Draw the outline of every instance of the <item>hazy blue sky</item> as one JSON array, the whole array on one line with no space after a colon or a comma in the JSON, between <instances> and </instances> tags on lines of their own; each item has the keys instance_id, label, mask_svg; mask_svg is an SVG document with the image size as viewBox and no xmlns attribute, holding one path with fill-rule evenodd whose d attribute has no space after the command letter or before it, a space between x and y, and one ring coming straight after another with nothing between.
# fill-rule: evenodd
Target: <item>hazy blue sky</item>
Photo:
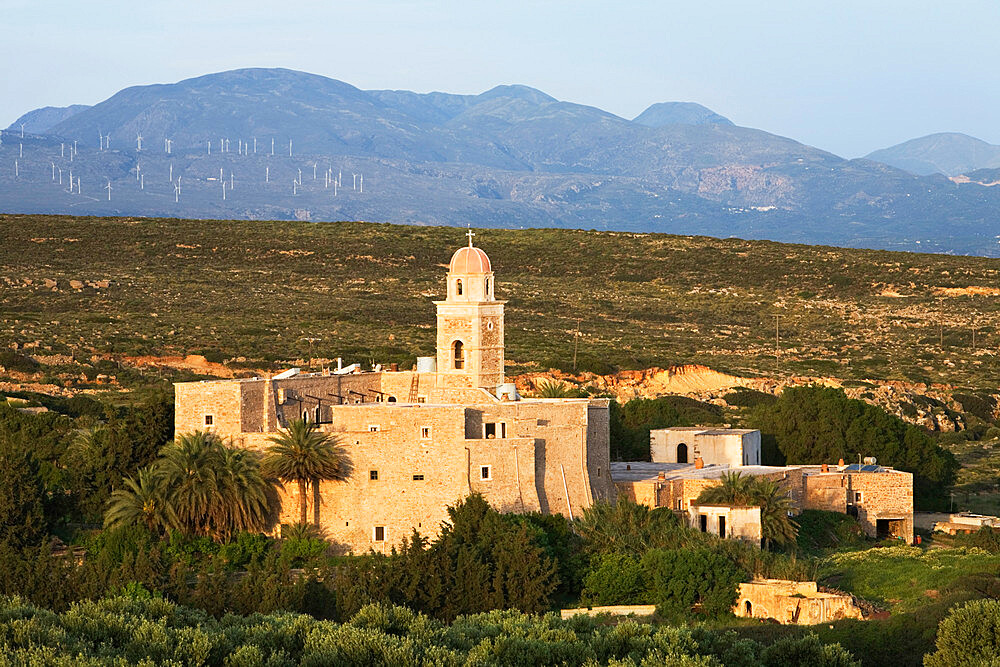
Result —
<instances>
[{"instance_id":1,"label":"hazy blue sky","mask_svg":"<svg viewBox=\"0 0 1000 667\"><path fill-rule=\"evenodd\" d=\"M0 127L36 106L99 102L126 86L163 82L244 66L281 66L331 76L360 87L475 93L502 83L524 83L561 99L597 106L630 119L655 101L697 101L742 124L785 135L848 157L933 132L958 131L1000 144L1000 38L1000 1L974 0L968 2L760 0L756 2L636 2L579 0L546 2L406 1L363 2L160 0L27 1L0 0Z\"/></svg>"}]
</instances>

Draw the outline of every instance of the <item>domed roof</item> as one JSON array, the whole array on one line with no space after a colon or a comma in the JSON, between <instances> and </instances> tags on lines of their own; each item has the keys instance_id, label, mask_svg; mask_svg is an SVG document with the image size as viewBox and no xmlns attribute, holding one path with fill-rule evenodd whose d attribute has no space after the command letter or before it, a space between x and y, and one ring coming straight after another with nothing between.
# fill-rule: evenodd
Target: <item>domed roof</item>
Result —
<instances>
[{"instance_id":1,"label":"domed roof","mask_svg":"<svg viewBox=\"0 0 1000 667\"><path fill-rule=\"evenodd\" d=\"M455 252L451 260L449 271L454 274L484 274L492 272L491 263L484 250L471 246L461 248Z\"/></svg>"}]
</instances>

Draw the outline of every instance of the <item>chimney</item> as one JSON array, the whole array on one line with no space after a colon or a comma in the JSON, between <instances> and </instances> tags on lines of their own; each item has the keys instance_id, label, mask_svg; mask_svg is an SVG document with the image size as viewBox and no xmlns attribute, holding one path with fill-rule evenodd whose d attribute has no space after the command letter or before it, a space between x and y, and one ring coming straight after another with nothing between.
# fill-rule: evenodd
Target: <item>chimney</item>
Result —
<instances>
[{"instance_id":1,"label":"chimney","mask_svg":"<svg viewBox=\"0 0 1000 667\"><path fill-rule=\"evenodd\" d=\"M398 363L394 362L389 364L389 371L392 372L398 372L399 368Z\"/></svg>"},{"instance_id":2,"label":"chimney","mask_svg":"<svg viewBox=\"0 0 1000 667\"><path fill-rule=\"evenodd\" d=\"M664 471L660 471L658 474L658 480L663 481L665 481L665 473Z\"/></svg>"},{"instance_id":3,"label":"chimney","mask_svg":"<svg viewBox=\"0 0 1000 667\"><path fill-rule=\"evenodd\" d=\"M700 469L704 468L704 462L703 458L699 457L697 457L694 462L695 467L696 469Z\"/></svg>"},{"instance_id":4,"label":"chimney","mask_svg":"<svg viewBox=\"0 0 1000 667\"><path fill-rule=\"evenodd\" d=\"M840 458L838 461L838 467L843 467L845 464L845 462L843 458Z\"/></svg>"},{"instance_id":5,"label":"chimney","mask_svg":"<svg viewBox=\"0 0 1000 667\"><path fill-rule=\"evenodd\" d=\"M821 472L825 473L829 472L829 468L828 464L824 463L821 466Z\"/></svg>"}]
</instances>

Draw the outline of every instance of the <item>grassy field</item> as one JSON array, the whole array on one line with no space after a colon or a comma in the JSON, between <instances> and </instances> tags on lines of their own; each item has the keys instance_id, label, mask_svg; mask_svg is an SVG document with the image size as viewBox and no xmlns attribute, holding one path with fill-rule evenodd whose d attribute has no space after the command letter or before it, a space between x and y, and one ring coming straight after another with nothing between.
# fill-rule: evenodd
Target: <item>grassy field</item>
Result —
<instances>
[{"instance_id":1,"label":"grassy field","mask_svg":"<svg viewBox=\"0 0 1000 667\"><path fill-rule=\"evenodd\" d=\"M499 297L507 299L507 349L512 371L571 366L574 332L580 322L580 368L597 372L694 362L742 374L813 375L948 383L976 388L996 387L1000 260L794 245L735 239L556 230L488 231L475 238L493 260ZM435 313L432 301L443 294L443 277L451 253L465 241L463 229L378 224L165 220L0 215L0 342L28 347L31 354L72 356L51 372L87 370L93 354L142 355L202 353L221 359L244 359L246 364L311 356L411 364L414 356L433 352ZM780 353L775 355L775 318L780 334Z\"/></svg>"}]
</instances>

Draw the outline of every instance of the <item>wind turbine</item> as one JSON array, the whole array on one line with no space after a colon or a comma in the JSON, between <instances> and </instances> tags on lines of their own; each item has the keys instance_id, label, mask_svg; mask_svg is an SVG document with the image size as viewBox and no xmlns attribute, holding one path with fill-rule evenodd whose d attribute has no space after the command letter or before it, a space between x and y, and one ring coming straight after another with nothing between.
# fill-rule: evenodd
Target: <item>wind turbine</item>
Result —
<instances>
[{"instance_id":1,"label":"wind turbine","mask_svg":"<svg viewBox=\"0 0 1000 667\"><path fill-rule=\"evenodd\" d=\"M77 155L78 154L77 147L77 140L74 140L73 145L73 155Z\"/></svg>"},{"instance_id":2,"label":"wind turbine","mask_svg":"<svg viewBox=\"0 0 1000 667\"><path fill-rule=\"evenodd\" d=\"M62 181L62 169L58 168L58 183L61 187Z\"/></svg>"},{"instance_id":3,"label":"wind turbine","mask_svg":"<svg viewBox=\"0 0 1000 667\"><path fill-rule=\"evenodd\" d=\"M175 203L178 203L179 199L179 186L175 184L174 189L175 199Z\"/></svg>"},{"instance_id":4,"label":"wind turbine","mask_svg":"<svg viewBox=\"0 0 1000 667\"><path fill-rule=\"evenodd\" d=\"M359 193L363 193L363 174L361 174L360 177L359 189Z\"/></svg>"},{"instance_id":5,"label":"wind turbine","mask_svg":"<svg viewBox=\"0 0 1000 667\"><path fill-rule=\"evenodd\" d=\"M292 155L292 141L290 138L289 143L289 157L293 156Z\"/></svg>"},{"instance_id":6,"label":"wind turbine","mask_svg":"<svg viewBox=\"0 0 1000 667\"><path fill-rule=\"evenodd\" d=\"M51 180L55 182L55 167L54 162L51 163L51 169L52 173Z\"/></svg>"},{"instance_id":7,"label":"wind turbine","mask_svg":"<svg viewBox=\"0 0 1000 667\"><path fill-rule=\"evenodd\" d=\"M23 139L24 137L24 128L25 124L21 122L20 127L20 138Z\"/></svg>"},{"instance_id":8,"label":"wind turbine","mask_svg":"<svg viewBox=\"0 0 1000 667\"><path fill-rule=\"evenodd\" d=\"M272 138L271 141L271 156L274 156L274 138Z\"/></svg>"},{"instance_id":9,"label":"wind turbine","mask_svg":"<svg viewBox=\"0 0 1000 667\"><path fill-rule=\"evenodd\" d=\"M224 202L226 199L226 185L224 179L222 182L222 198Z\"/></svg>"},{"instance_id":10,"label":"wind turbine","mask_svg":"<svg viewBox=\"0 0 1000 667\"><path fill-rule=\"evenodd\" d=\"M313 172L314 172L313 176L313 180L316 180L317 178L316 174L317 172L317 167L316 163L314 163L313 168Z\"/></svg>"},{"instance_id":11,"label":"wind turbine","mask_svg":"<svg viewBox=\"0 0 1000 667\"><path fill-rule=\"evenodd\" d=\"M63 143L61 143L61 158L63 158L65 157L64 152L65 144Z\"/></svg>"},{"instance_id":12,"label":"wind turbine","mask_svg":"<svg viewBox=\"0 0 1000 667\"><path fill-rule=\"evenodd\" d=\"M208 155L211 155L211 143L210 139L207 143L208 153Z\"/></svg>"},{"instance_id":13,"label":"wind turbine","mask_svg":"<svg viewBox=\"0 0 1000 667\"><path fill-rule=\"evenodd\" d=\"M19 178L19 169L18 162L16 159L14 162L15 179Z\"/></svg>"},{"instance_id":14,"label":"wind turbine","mask_svg":"<svg viewBox=\"0 0 1000 667\"><path fill-rule=\"evenodd\" d=\"M104 150L104 139L103 135L99 129L99 150L102 151Z\"/></svg>"},{"instance_id":15,"label":"wind turbine","mask_svg":"<svg viewBox=\"0 0 1000 667\"><path fill-rule=\"evenodd\" d=\"M296 195L297 195L297 184L295 180L293 178L293 196Z\"/></svg>"},{"instance_id":16,"label":"wind turbine","mask_svg":"<svg viewBox=\"0 0 1000 667\"><path fill-rule=\"evenodd\" d=\"M142 148L142 138L141 133L137 133L137 152L141 152Z\"/></svg>"},{"instance_id":17,"label":"wind turbine","mask_svg":"<svg viewBox=\"0 0 1000 667\"><path fill-rule=\"evenodd\" d=\"M140 189L143 190L144 190L144 174L140 174Z\"/></svg>"},{"instance_id":18,"label":"wind turbine","mask_svg":"<svg viewBox=\"0 0 1000 667\"><path fill-rule=\"evenodd\" d=\"M298 170L298 185L300 185L301 187L302 181L302 172L300 168Z\"/></svg>"},{"instance_id":19,"label":"wind turbine","mask_svg":"<svg viewBox=\"0 0 1000 667\"><path fill-rule=\"evenodd\" d=\"M353 173L352 172L353 180L353 184L352 189L356 191L357 189L357 174Z\"/></svg>"},{"instance_id":20,"label":"wind turbine","mask_svg":"<svg viewBox=\"0 0 1000 667\"><path fill-rule=\"evenodd\" d=\"M168 181L172 182L173 181L172 176L172 162L169 166L169 174Z\"/></svg>"},{"instance_id":21,"label":"wind turbine","mask_svg":"<svg viewBox=\"0 0 1000 667\"><path fill-rule=\"evenodd\" d=\"M232 172L230 174L230 190L233 190L234 188L234 176Z\"/></svg>"},{"instance_id":22,"label":"wind turbine","mask_svg":"<svg viewBox=\"0 0 1000 667\"><path fill-rule=\"evenodd\" d=\"M166 151L167 154L172 154L172 139L165 139Z\"/></svg>"},{"instance_id":23,"label":"wind turbine","mask_svg":"<svg viewBox=\"0 0 1000 667\"><path fill-rule=\"evenodd\" d=\"M22 158L23 158L23 143L19 144L19 157Z\"/></svg>"},{"instance_id":24,"label":"wind turbine","mask_svg":"<svg viewBox=\"0 0 1000 667\"><path fill-rule=\"evenodd\" d=\"M253 151L255 155L257 152L257 140L255 136L253 139Z\"/></svg>"},{"instance_id":25,"label":"wind turbine","mask_svg":"<svg viewBox=\"0 0 1000 667\"><path fill-rule=\"evenodd\" d=\"M78 195L82 194L81 184L81 180L78 176L77 179L77 193Z\"/></svg>"},{"instance_id":26,"label":"wind turbine","mask_svg":"<svg viewBox=\"0 0 1000 667\"><path fill-rule=\"evenodd\" d=\"M108 193L108 200L110 203L111 199L111 193L112 189L111 182L109 179L107 183L106 189Z\"/></svg>"},{"instance_id":27,"label":"wind turbine","mask_svg":"<svg viewBox=\"0 0 1000 667\"><path fill-rule=\"evenodd\" d=\"M268 183L269 181L269 166L266 166L265 177L265 182Z\"/></svg>"}]
</instances>

